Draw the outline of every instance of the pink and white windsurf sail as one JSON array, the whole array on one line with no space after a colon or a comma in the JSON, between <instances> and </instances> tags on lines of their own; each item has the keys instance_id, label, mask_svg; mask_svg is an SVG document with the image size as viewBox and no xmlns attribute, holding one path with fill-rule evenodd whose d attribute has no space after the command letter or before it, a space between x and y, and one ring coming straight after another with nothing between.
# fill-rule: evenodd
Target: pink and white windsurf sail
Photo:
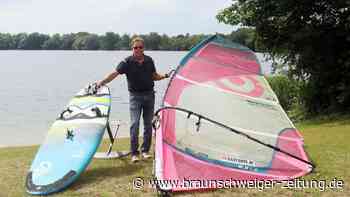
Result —
<instances>
[{"instance_id":1,"label":"pink and white windsurf sail","mask_svg":"<svg viewBox=\"0 0 350 197\"><path fill-rule=\"evenodd\" d=\"M163 108L157 111L159 119L159 126L156 131L155 176L160 189L176 191L212 188L217 188L218 181L237 180L287 180L302 176L310 172L313 167L303 147L303 138L289 119L279 103L277 98L262 74L261 67L254 53L247 48L224 39L215 35L203 41L192 49L179 65L169 83L163 102Z\"/></svg>"}]
</instances>

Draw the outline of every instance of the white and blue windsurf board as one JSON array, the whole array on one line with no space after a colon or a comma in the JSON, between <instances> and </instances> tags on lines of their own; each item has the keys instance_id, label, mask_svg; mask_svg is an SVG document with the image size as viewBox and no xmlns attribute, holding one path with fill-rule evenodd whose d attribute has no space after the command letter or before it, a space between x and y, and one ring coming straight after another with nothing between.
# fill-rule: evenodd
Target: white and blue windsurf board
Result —
<instances>
[{"instance_id":1,"label":"white and blue windsurf board","mask_svg":"<svg viewBox=\"0 0 350 197\"><path fill-rule=\"evenodd\" d=\"M26 179L26 189L28 193L36 195L46 195L63 190L76 180L89 164L99 146L108 122L111 104L111 96L108 86L103 86L98 89L88 86L77 93L72 99L50 128L46 138L40 147L32 163Z\"/></svg>"}]
</instances>

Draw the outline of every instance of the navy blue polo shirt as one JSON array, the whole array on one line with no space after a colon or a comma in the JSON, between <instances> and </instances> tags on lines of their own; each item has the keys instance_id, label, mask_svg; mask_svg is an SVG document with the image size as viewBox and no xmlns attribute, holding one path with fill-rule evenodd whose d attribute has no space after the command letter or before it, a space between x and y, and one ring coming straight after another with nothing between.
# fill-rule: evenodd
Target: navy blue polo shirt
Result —
<instances>
[{"instance_id":1,"label":"navy blue polo shirt","mask_svg":"<svg viewBox=\"0 0 350 197\"><path fill-rule=\"evenodd\" d=\"M150 56L144 55L144 62L141 64L138 63L133 56L129 56L119 63L116 69L119 74L126 74L129 92L134 93L140 93L153 92L154 90L154 86L153 75L156 71L153 59Z\"/></svg>"}]
</instances>

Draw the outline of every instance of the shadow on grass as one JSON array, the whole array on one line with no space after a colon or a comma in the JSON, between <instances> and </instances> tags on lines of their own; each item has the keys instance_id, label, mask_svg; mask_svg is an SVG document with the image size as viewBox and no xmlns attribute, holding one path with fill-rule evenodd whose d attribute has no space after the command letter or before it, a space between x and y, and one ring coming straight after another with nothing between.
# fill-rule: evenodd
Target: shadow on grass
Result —
<instances>
[{"instance_id":1,"label":"shadow on grass","mask_svg":"<svg viewBox=\"0 0 350 197\"><path fill-rule=\"evenodd\" d=\"M112 161L114 160L107 161L113 163L109 166L101 167L95 167L84 172L73 184L70 188L70 190L75 190L83 187L90 184L97 183L103 181L107 181L118 178L118 179L126 177L131 176L140 170L140 169L145 168L145 165L135 164L131 164L128 160L124 160L124 159L117 162Z\"/></svg>"},{"instance_id":2,"label":"shadow on grass","mask_svg":"<svg viewBox=\"0 0 350 197\"><path fill-rule=\"evenodd\" d=\"M325 114L327 115L321 115L313 117L303 121L302 124L306 126L320 126L329 127L340 126L349 125L350 123L350 114L329 114L331 115Z\"/></svg>"}]
</instances>

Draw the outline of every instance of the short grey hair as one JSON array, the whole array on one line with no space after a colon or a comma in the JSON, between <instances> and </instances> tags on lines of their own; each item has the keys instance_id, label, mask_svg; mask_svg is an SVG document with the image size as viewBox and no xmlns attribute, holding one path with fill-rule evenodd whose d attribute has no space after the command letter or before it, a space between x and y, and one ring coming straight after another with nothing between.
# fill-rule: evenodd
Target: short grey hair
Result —
<instances>
[{"instance_id":1,"label":"short grey hair","mask_svg":"<svg viewBox=\"0 0 350 197\"><path fill-rule=\"evenodd\" d=\"M131 48L133 46L135 42L142 42L143 46L144 44L144 39L138 36L134 37L131 41L130 46L131 44Z\"/></svg>"}]
</instances>

